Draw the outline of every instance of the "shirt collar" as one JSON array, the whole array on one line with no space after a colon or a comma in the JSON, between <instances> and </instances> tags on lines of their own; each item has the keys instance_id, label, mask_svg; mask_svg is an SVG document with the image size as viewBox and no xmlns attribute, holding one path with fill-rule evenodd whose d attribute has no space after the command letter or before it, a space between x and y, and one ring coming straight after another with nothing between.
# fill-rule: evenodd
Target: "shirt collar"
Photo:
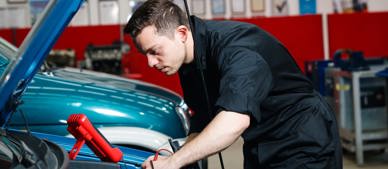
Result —
<instances>
[{"instance_id":1,"label":"shirt collar","mask_svg":"<svg viewBox=\"0 0 388 169\"><path fill-rule=\"evenodd\" d=\"M194 29L192 29L193 34L194 46L194 61L197 62L196 57L199 58L200 64L196 64L198 69L206 69L206 48L208 45L206 39L206 26L203 20L195 16L191 16L191 20L193 24Z\"/></svg>"},{"instance_id":2,"label":"shirt collar","mask_svg":"<svg viewBox=\"0 0 388 169\"><path fill-rule=\"evenodd\" d=\"M190 18L192 22L192 24L194 28L191 28L192 33L194 42L194 59L191 63L187 64L183 64L180 70L181 73L189 72L195 69L196 68L200 70L202 69L206 69L206 48L207 44L206 39L206 26L203 20L195 16L191 16ZM197 58L199 58L200 64L197 64Z\"/></svg>"}]
</instances>

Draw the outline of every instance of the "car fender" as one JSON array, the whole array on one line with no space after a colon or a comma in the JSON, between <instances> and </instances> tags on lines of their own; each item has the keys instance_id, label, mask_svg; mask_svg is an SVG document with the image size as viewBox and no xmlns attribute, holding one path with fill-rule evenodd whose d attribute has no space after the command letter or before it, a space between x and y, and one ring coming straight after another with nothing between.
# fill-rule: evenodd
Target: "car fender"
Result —
<instances>
[{"instance_id":1,"label":"car fender","mask_svg":"<svg viewBox=\"0 0 388 169\"><path fill-rule=\"evenodd\" d=\"M98 129L103 136L112 144L116 144L128 146L130 147L131 145L144 148L149 150L156 151L159 149L167 149L172 150L171 145L170 147L168 140L172 138L168 136L159 132L148 129L136 127L100 127ZM177 139L180 144L184 144L185 138ZM67 135L67 137L74 137L71 135Z\"/></svg>"}]
</instances>

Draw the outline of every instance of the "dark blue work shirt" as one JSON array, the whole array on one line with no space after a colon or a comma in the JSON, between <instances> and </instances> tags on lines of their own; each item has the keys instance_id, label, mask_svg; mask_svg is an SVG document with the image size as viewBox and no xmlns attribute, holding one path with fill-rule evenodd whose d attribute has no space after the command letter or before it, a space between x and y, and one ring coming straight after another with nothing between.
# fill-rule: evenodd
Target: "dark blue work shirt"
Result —
<instances>
[{"instance_id":1,"label":"dark blue work shirt","mask_svg":"<svg viewBox=\"0 0 388 169\"><path fill-rule=\"evenodd\" d=\"M249 128L243 133L244 143L244 156L258 156L255 163L274 163L273 158L278 157L278 152L284 152L291 145L298 144L301 139L287 140L291 134L298 131L300 124L306 123L304 119L312 111L325 109L324 118L318 117L317 120L324 119L322 128L326 129L325 124L335 121L333 114L315 91L311 83L300 70L290 53L281 43L269 34L255 25L231 21L204 21L195 17L191 17L194 26L193 35L195 45L194 54L196 58L192 63L183 65L179 72L180 78L185 100L189 106L196 113L191 120L191 132L200 132L218 112L222 110L231 111L249 115L251 120ZM204 81L209 95L210 111L207 106L200 70L204 75ZM329 135L333 135L338 139L338 133L330 130ZM331 144L326 141L322 145ZM336 140L333 147L338 146ZM331 153L334 148L326 151ZM331 129L335 130L336 126Z\"/></svg>"}]
</instances>

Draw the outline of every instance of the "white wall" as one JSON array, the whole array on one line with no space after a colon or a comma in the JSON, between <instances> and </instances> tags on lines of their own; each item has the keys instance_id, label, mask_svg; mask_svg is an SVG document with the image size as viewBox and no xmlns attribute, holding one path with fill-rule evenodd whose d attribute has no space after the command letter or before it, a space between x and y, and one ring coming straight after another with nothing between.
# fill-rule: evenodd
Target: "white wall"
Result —
<instances>
[{"instance_id":1,"label":"white wall","mask_svg":"<svg viewBox=\"0 0 388 169\"><path fill-rule=\"evenodd\" d=\"M367 1L368 7L368 11L375 12L388 11L388 0L369 0Z\"/></svg>"},{"instance_id":2,"label":"white wall","mask_svg":"<svg viewBox=\"0 0 388 169\"><path fill-rule=\"evenodd\" d=\"M120 23L123 24L127 23L128 16L130 11L129 2L129 0L119 0L119 6L120 10L119 11L120 19Z\"/></svg>"},{"instance_id":3,"label":"white wall","mask_svg":"<svg viewBox=\"0 0 388 169\"><path fill-rule=\"evenodd\" d=\"M0 2L0 28L22 28L29 27L31 24L30 16L30 12L28 3L14 4L9 4L4 0Z\"/></svg>"},{"instance_id":4,"label":"white wall","mask_svg":"<svg viewBox=\"0 0 388 169\"><path fill-rule=\"evenodd\" d=\"M98 5L98 0L89 0L89 4L90 18L90 24L93 25L98 25L99 23Z\"/></svg>"},{"instance_id":5,"label":"white wall","mask_svg":"<svg viewBox=\"0 0 388 169\"><path fill-rule=\"evenodd\" d=\"M5 7L7 4L5 0L1 1L0 2L0 7Z\"/></svg>"},{"instance_id":6,"label":"white wall","mask_svg":"<svg viewBox=\"0 0 388 169\"><path fill-rule=\"evenodd\" d=\"M289 14L292 15L299 15L300 11L299 13L299 0L288 0L288 2L287 2L289 6Z\"/></svg>"},{"instance_id":7,"label":"white wall","mask_svg":"<svg viewBox=\"0 0 388 169\"><path fill-rule=\"evenodd\" d=\"M6 0L0 0L0 28L6 28L11 26L16 27L27 27L31 26L29 6L28 2L23 4L8 4ZM265 12L253 13L251 11L251 0L240 0L245 3L245 12L241 15L236 15L232 16L232 0L225 0L225 15L217 16L212 16L211 1L213 0L204 0L206 4L206 13L201 18L211 19L217 17L223 17L227 18L238 17L249 17L261 15L268 16L272 16L272 0L265 0ZM76 15L74 21L72 21L71 25L100 25L99 2L101 0L88 0L87 8L79 12L81 13ZM119 23L126 24L128 17L128 15L132 13L129 3L134 0L117 0L119 8ZM388 11L388 0L367 0L368 7L368 11L375 12ZM334 8L333 5L333 0L316 0L317 10L316 8L317 13L323 13L328 14L333 13ZM299 15L299 0L288 0L288 10L290 15ZM17 18L9 15L14 15L15 13L20 16ZM191 5L191 0L187 0L189 5Z\"/></svg>"},{"instance_id":8,"label":"white wall","mask_svg":"<svg viewBox=\"0 0 388 169\"><path fill-rule=\"evenodd\" d=\"M71 22L70 25L75 26L85 26L89 25L90 21L90 17L89 6L88 2L85 2L80 8L78 12L76 13Z\"/></svg>"},{"instance_id":9,"label":"white wall","mask_svg":"<svg viewBox=\"0 0 388 169\"><path fill-rule=\"evenodd\" d=\"M334 10L333 1L331 0L317 0L316 5L317 3L317 13L325 14L329 14L334 12Z\"/></svg>"}]
</instances>

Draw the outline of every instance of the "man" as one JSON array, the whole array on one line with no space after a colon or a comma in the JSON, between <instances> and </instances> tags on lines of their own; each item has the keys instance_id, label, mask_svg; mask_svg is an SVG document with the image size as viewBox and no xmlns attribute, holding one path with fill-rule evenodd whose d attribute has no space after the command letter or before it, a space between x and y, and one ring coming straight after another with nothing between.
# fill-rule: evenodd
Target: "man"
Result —
<instances>
[{"instance_id":1,"label":"man","mask_svg":"<svg viewBox=\"0 0 388 169\"><path fill-rule=\"evenodd\" d=\"M338 133L334 114L327 104L313 89L311 84L302 73L285 47L273 37L256 26L251 24L228 21L204 21L194 16L190 17L194 29L190 29L188 19L179 7L167 0L148 0L136 10L124 30L131 35L139 50L147 56L149 66L155 68L168 75L179 74L186 102L197 113L191 120L192 125L191 133L200 132L194 139L186 143L180 150L170 157L161 157L154 161L152 156L143 163L142 168L169 169L177 169L225 149L241 136L244 140L244 169L251 169L278 169L282 168L295 169L313 168L318 169L337 169L342 168L342 159Z\"/></svg>"}]
</instances>

